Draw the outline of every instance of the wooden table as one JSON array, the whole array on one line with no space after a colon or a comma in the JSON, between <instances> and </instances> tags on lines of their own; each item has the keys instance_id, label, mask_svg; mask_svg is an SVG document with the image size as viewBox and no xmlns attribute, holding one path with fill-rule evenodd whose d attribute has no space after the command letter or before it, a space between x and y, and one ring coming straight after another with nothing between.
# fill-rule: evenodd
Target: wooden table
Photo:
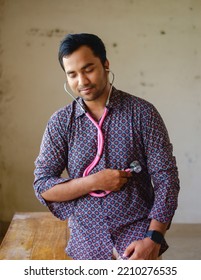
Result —
<instances>
[{"instance_id":1,"label":"wooden table","mask_svg":"<svg viewBox=\"0 0 201 280\"><path fill-rule=\"evenodd\" d=\"M72 259L67 256L64 250L66 246L69 236L69 232L67 226L67 222L63 222L56 218L49 212L30 212L26 213L16 213L13 218L6 234L1 244L0 249L0 260L67 260Z\"/></svg>"},{"instance_id":2,"label":"wooden table","mask_svg":"<svg viewBox=\"0 0 201 280\"><path fill-rule=\"evenodd\" d=\"M63 222L54 217L50 212L31 212L29 213L16 213L13 218L6 234L0 247L0 260L67 260L72 259L66 255L64 251L69 237L69 231L67 226L67 222ZM191 260L201 260L201 224L172 224L170 231L167 231L166 238L170 247L163 255L163 260L184 260L182 259Z\"/></svg>"}]
</instances>

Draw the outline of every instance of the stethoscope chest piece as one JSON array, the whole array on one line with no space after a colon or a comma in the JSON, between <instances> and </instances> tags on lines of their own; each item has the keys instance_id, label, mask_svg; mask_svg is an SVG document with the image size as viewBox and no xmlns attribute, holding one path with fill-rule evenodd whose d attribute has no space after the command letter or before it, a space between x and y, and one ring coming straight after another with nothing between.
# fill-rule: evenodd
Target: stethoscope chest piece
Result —
<instances>
[{"instance_id":1,"label":"stethoscope chest piece","mask_svg":"<svg viewBox=\"0 0 201 280\"><path fill-rule=\"evenodd\" d=\"M136 160L134 161L130 164L130 172L140 173L142 169L141 165L140 165L139 161Z\"/></svg>"}]
</instances>

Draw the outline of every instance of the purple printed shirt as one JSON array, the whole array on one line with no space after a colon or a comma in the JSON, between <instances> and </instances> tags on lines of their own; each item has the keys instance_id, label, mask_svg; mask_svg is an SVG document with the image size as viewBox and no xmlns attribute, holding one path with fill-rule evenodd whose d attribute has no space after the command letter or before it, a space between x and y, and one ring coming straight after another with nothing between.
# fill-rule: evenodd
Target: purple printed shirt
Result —
<instances>
[{"instance_id":1,"label":"purple printed shirt","mask_svg":"<svg viewBox=\"0 0 201 280\"><path fill-rule=\"evenodd\" d=\"M104 139L104 147L102 156L97 166L92 170L91 174L107 168L122 170L128 168L133 160L138 160L142 168L140 173L135 173L118 192L113 192L103 198L99 198L86 195L74 200L61 202L48 202L42 198L41 194L55 185L72 179L82 177L84 171L93 160L96 155L97 147L97 129L87 117L75 101L53 114L48 123L44 134L39 155L36 160L34 188L36 195L41 203L45 204L54 215L62 220L68 219L68 225L70 229L70 238L66 250L67 254L74 259L86 260L99 259L111 259L114 246L121 256L128 245L135 240L143 239L152 218L163 223L171 221L177 207L179 187L179 181L175 158L172 153L172 147L163 120L153 105L142 99L113 88L108 107L109 112L104 121L102 128ZM164 240L160 250L160 255L169 247ZM68 178L60 177L65 167L68 173ZM79 102L83 103L82 99L78 98Z\"/></svg>"}]
</instances>

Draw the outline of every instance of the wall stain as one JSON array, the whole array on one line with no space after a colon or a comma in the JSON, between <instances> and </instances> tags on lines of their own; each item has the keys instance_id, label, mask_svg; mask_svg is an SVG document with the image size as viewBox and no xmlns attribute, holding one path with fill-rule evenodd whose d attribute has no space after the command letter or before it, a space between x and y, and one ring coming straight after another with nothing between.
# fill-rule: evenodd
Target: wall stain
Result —
<instances>
[{"instance_id":1,"label":"wall stain","mask_svg":"<svg viewBox=\"0 0 201 280\"><path fill-rule=\"evenodd\" d=\"M31 44L28 40L26 43L27 48L28 47L32 46L31 45Z\"/></svg>"},{"instance_id":2,"label":"wall stain","mask_svg":"<svg viewBox=\"0 0 201 280\"><path fill-rule=\"evenodd\" d=\"M154 87L154 84L150 82L147 82L143 81L145 80L144 76L144 72L142 71L140 71L140 75L142 79L141 80L140 85L143 87Z\"/></svg>"},{"instance_id":3,"label":"wall stain","mask_svg":"<svg viewBox=\"0 0 201 280\"><path fill-rule=\"evenodd\" d=\"M49 38L54 37L61 37L69 33L73 33L73 31L71 30L66 30L58 28L48 29L42 29L35 27L30 28L27 32L27 34L30 36L47 37Z\"/></svg>"},{"instance_id":4,"label":"wall stain","mask_svg":"<svg viewBox=\"0 0 201 280\"><path fill-rule=\"evenodd\" d=\"M196 56L198 55L198 51L196 50L195 49L193 53L195 57Z\"/></svg>"},{"instance_id":5,"label":"wall stain","mask_svg":"<svg viewBox=\"0 0 201 280\"><path fill-rule=\"evenodd\" d=\"M161 30L160 33L161 35L165 35L167 33L163 30Z\"/></svg>"},{"instance_id":6,"label":"wall stain","mask_svg":"<svg viewBox=\"0 0 201 280\"><path fill-rule=\"evenodd\" d=\"M0 88L0 103L2 101L3 97L3 92Z\"/></svg>"},{"instance_id":7,"label":"wall stain","mask_svg":"<svg viewBox=\"0 0 201 280\"><path fill-rule=\"evenodd\" d=\"M145 38L147 37L147 35L143 33L139 33L138 36L138 37Z\"/></svg>"},{"instance_id":8,"label":"wall stain","mask_svg":"<svg viewBox=\"0 0 201 280\"><path fill-rule=\"evenodd\" d=\"M187 153L184 154L189 164L192 164L194 161L192 157Z\"/></svg>"},{"instance_id":9,"label":"wall stain","mask_svg":"<svg viewBox=\"0 0 201 280\"><path fill-rule=\"evenodd\" d=\"M152 83L141 82L140 85L144 87L154 87L154 84Z\"/></svg>"},{"instance_id":10,"label":"wall stain","mask_svg":"<svg viewBox=\"0 0 201 280\"><path fill-rule=\"evenodd\" d=\"M4 103L8 103L12 100L14 99L14 95L13 97L10 93L10 81L5 79L4 78L3 82L1 78L0 85L1 83L0 89L1 87L0 92L0 100L2 104Z\"/></svg>"}]
</instances>

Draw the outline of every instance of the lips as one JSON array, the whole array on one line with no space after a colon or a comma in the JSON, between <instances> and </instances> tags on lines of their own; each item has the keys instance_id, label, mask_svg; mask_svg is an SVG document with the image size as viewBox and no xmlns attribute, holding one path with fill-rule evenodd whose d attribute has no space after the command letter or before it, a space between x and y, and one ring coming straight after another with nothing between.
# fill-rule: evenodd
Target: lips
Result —
<instances>
[{"instance_id":1,"label":"lips","mask_svg":"<svg viewBox=\"0 0 201 280\"><path fill-rule=\"evenodd\" d=\"M90 93L93 88L93 86L89 87L87 87L81 88L79 90L79 92L86 94Z\"/></svg>"}]
</instances>

